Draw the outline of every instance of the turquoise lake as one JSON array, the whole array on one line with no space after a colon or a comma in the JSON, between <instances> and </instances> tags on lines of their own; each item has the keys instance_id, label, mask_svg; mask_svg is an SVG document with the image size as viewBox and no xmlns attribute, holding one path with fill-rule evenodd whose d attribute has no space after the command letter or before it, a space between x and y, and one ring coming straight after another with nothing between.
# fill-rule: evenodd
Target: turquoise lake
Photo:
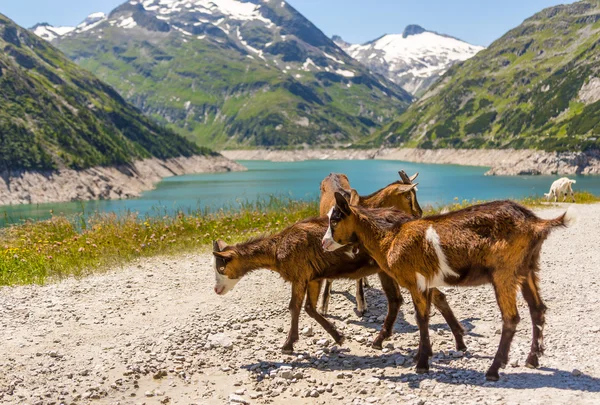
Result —
<instances>
[{"instance_id":1,"label":"turquoise lake","mask_svg":"<svg viewBox=\"0 0 600 405\"><path fill-rule=\"evenodd\" d=\"M371 193L391 182L399 180L398 171L403 169L410 175L419 171L418 198L422 206L449 203L456 197L461 200L518 198L535 195L541 195L548 190L552 181L560 176L484 176L487 168L467 166L422 164L393 161L370 160L358 161L319 161L289 162L241 161L249 170L245 172L215 173L190 175L168 178L159 183L156 188L135 199L123 200L5 206L0 207L0 224L17 223L27 218L36 219L49 218L51 209L56 214L62 213L66 215L79 213L108 212L124 213L128 211L154 215L181 210L185 212L206 207L217 209L222 207L235 209L241 202L267 198L271 195L287 196L297 199L318 199L320 181L331 172L347 173L353 187L361 194ZM569 176L578 180L573 189L586 190L600 195L600 176Z\"/></svg>"}]
</instances>

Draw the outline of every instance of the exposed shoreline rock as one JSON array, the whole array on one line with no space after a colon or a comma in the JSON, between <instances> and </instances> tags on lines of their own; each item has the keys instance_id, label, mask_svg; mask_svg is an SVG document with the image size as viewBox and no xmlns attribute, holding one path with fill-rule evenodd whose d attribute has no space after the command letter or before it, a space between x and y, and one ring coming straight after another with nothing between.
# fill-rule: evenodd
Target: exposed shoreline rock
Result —
<instances>
[{"instance_id":1,"label":"exposed shoreline rock","mask_svg":"<svg viewBox=\"0 0 600 405\"><path fill-rule=\"evenodd\" d=\"M6 172L0 173L0 205L60 202L103 199L124 199L138 196L144 191L152 189L163 178L180 175L207 172L221 172L246 170L243 166L222 156L193 156L173 158L164 160L154 158L137 161L130 165L115 167L95 167L80 171L65 169L52 172Z\"/></svg>"},{"instance_id":2,"label":"exposed shoreline rock","mask_svg":"<svg viewBox=\"0 0 600 405\"><path fill-rule=\"evenodd\" d=\"M489 167L490 169L485 175L547 175L600 174L600 152L549 152L534 150L492 149L440 149L383 148L379 149L354 150L314 149L287 151L263 150L238 150L222 151L223 155L234 160L259 160L284 161L323 160L327 159L336 160L363 160L367 159L398 160L409 162L435 164L450 164Z\"/></svg>"}]
</instances>

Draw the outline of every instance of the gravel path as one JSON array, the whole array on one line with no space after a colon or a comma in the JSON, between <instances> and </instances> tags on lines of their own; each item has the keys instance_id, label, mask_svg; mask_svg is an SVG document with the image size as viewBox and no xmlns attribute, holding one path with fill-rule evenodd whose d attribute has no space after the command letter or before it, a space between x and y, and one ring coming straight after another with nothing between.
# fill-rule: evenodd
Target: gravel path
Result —
<instances>
[{"instance_id":1,"label":"gravel path","mask_svg":"<svg viewBox=\"0 0 600 405\"><path fill-rule=\"evenodd\" d=\"M600 304L600 205L578 206L580 220L573 228L555 231L543 247L541 279L542 293L547 305L546 352L537 371L523 367L531 340L529 313L522 298L519 303L522 320L512 346L511 362L497 383L486 382L484 376L497 347L501 325L499 312L491 288L445 289L452 308L469 332L466 340L469 350L465 355L453 351L452 335L438 312L431 318L433 356L430 374L416 376L411 359L417 348L418 337L411 302L404 305L393 336L383 353L369 347L386 312L386 300L373 277L374 288L366 290L371 309L363 319L354 315L353 282L335 282L330 310L331 318L347 337L344 347L333 346L327 333L303 313L299 326L304 330L293 357L279 353L289 325L288 309L289 287L272 272L258 271L248 276L228 295L220 298L212 291L214 279L210 253L140 261L120 270L79 280L70 279L54 285L0 288L0 404L118 403L123 404L176 404L271 403L300 404L388 403L441 404L554 403L585 404L600 403ZM565 208L540 211L540 216L554 217Z\"/></svg>"}]
</instances>

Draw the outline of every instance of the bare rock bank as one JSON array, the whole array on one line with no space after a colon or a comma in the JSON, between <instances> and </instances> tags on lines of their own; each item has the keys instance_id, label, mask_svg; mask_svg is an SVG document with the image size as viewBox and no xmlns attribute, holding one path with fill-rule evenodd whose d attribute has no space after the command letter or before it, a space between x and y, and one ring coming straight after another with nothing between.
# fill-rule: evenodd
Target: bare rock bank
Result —
<instances>
[{"instance_id":1,"label":"bare rock bank","mask_svg":"<svg viewBox=\"0 0 600 405\"><path fill-rule=\"evenodd\" d=\"M121 199L139 196L142 192L152 189L157 182L164 178L179 175L206 172L214 172L237 171L246 170L243 166L222 156L192 156L174 158L163 160L154 158L137 161L130 165L115 167L95 167L80 171L69 169L64 169L52 172L5 172L0 174L0 205L32 203L41 203L86 200L103 199Z\"/></svg>"},{"instance_id":2,"label":"bare rock bank","mask_svg":"<svg viewBox=\"0 0 600 405\"><path fill-rule=\"evenodd\" d=\"M377 149L359 150L337 149L315 149L293 150L278 150L259 149L255 150L228 150L219 152L224 156L233 160L261 160L277 162L287 162L311 160L365 160L374 159L378 151Z\"/></svg>"},{"instance_id":3,"label":"bare rock bank","mask_svg":"<svg viewBox=\"0 0 600 405\"><path fill-rule=\"evenodd\" d=\"M263 160L278 161L329 160L363 160L367 159L398 160L409 162L436 164L451 164L490 167L486 175L547 175L562 174L566 175L581 174L600 174L600 152L549 152L533 150L493 149L440 149L392 148L383 148L379 149L354 150L338 149L310 149L290 151L260 150L240 150L222 151L223 156L236 160Z\"/></svg>"}]
</instances>

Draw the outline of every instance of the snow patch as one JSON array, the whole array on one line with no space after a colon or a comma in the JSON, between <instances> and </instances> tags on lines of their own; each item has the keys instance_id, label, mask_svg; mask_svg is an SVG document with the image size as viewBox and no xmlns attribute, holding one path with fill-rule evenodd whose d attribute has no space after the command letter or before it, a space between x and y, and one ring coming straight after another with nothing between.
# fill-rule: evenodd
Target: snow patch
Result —
<instances>
[{"instance_id":1,"label":"snow patch","mask_svg":"<svg viewBox=\"0 0 600 405\"><path fill-rule=\"evenodd\" d=\"M354 77L355 75L355 73L351 71L347 70L337 69L336 72L339 75L341 75L345 77Z\"/></svg>"},{"instance_id":2,"label":"snow patch","mask_svg":"<svg viewBox=\"0 0 600 405\"><path fill-rule=\"evenodd\" d=\"M118 25L120 27L125 29L129 29L133 28L138 25L137 24L133 18L134 17L130 17L122 20Z\"/></svg>"}]
</instances>

